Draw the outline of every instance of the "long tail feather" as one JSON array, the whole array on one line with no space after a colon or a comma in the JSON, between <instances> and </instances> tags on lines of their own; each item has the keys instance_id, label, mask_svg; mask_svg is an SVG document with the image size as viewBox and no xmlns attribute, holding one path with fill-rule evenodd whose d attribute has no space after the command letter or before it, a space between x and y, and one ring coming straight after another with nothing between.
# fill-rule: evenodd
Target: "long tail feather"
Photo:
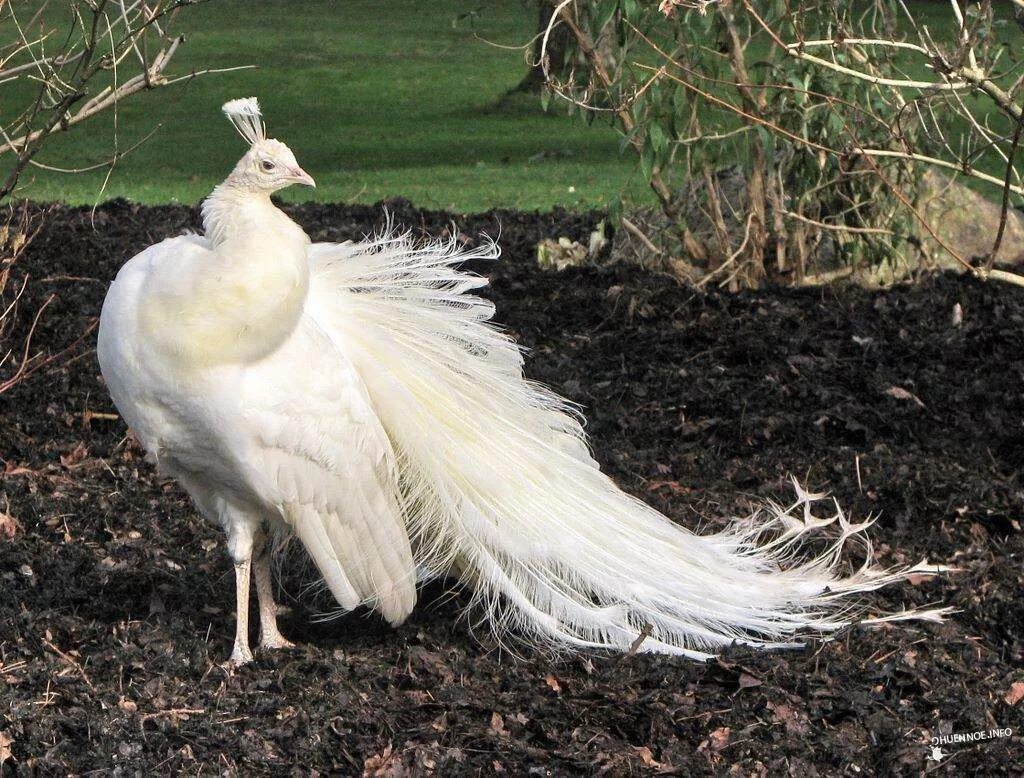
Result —
<instances>
[{"instance_id":1,"label":"long tail feather","mask_svg":"<svg viewBox=\"0 0 1024 778\"><path fill-rule=\"evenodd\" d=\"M470 583L497 631L509 629L548 646L630 649L641 633L647 637L638 648L705 659L715 650L734 644L776 648L791 647L806 633L831 632L852 623L851 598L914 574L939 570L925 563L909 569L880 569L872 565L865 524L851 524L837 506L830 517L818 519L810 507L822 499L797 487L797 501L786 510L773 505L717 534L692 534L620 489L593 463L576 409L546 388L523 378L521 351L490 321L494 306L471 293L487 281L459 268L465 261L498 256L495 245L462 251L453 243L416 246L408 237L385 233L367 244L314 244L311 302L331 324L360 373L397 453L408 526L419 566L435 574L457 571ZM867 559L861 568L845 576L838 574L843 548L852 538L864 541ZM827 527L837 537L821 552L809 555L807 541Z\"/></svg>"}]
</instances>

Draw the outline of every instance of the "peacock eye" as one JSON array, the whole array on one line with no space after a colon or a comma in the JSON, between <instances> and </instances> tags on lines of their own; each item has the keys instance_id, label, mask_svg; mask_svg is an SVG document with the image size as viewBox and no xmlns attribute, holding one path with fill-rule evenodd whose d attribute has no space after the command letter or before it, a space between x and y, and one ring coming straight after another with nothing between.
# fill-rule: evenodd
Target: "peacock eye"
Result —
<instances>
[{"instance_id":1,"label":"peacock eye","mask_svg":"<svg viewBox=\"0 0 1024 778\"><path fill-rule=\"evenodd\" d=\"M262 169L269 172L275 168L274 162L267 160L262 160L261 165Z\"/></svg>"}]
</instances>

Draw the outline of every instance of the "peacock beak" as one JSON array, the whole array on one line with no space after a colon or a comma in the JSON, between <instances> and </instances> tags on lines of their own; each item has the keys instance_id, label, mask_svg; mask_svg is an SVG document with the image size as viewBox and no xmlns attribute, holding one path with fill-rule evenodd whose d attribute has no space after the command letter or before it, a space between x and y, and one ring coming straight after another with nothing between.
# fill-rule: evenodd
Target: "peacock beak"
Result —
<instances>
[{"instance_id":1,"label":"peacock beak","mask_svg":"<svg viewBox=\"0 0 1024 778\"><path fill-rule=\"evenodd\" d=\"M295 183L309 186L313 188L317 188L314 179L300 167L297 166L289 170L291 181Z\"/></svg>"}]
</instances>

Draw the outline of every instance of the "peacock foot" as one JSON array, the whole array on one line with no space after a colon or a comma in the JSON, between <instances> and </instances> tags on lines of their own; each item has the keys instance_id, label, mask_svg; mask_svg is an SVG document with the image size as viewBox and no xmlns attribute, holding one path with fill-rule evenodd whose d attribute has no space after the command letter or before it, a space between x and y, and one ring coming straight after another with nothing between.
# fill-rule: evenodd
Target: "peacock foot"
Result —
<instances>
[{"instance_id":1,"label":"peacock foot","mask_svg":"<svg viewBox=\"0 0 1024 778\"><path fill-rule=\"evenodd\" d=\"M261 634L260 648L271 649L291 649L296 647L294 643L283 637L280 632L276 631Z\"/></svg>"}]
</instances>

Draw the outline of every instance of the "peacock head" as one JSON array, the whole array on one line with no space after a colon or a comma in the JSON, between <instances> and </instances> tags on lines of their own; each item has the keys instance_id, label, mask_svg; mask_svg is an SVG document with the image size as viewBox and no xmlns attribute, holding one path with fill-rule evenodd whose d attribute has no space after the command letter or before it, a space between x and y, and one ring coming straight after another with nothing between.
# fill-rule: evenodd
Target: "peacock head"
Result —
<instances>
[{"instance_id":1,"label":"peacock head","mask_svg":"<svg viewBox=\"0 0 1024 778\"><path fill-rule=\"evenodd\" d=\"M230 186L250 191L270 194L293 184L301 184L315 187L314 179L299 166L292 151L283 142L267 138L258 102L255 97L232 100L222 106L222 110L241 135L250 145L249 150L239 161L226 181Z\"/></svg>"}]
</instances>

